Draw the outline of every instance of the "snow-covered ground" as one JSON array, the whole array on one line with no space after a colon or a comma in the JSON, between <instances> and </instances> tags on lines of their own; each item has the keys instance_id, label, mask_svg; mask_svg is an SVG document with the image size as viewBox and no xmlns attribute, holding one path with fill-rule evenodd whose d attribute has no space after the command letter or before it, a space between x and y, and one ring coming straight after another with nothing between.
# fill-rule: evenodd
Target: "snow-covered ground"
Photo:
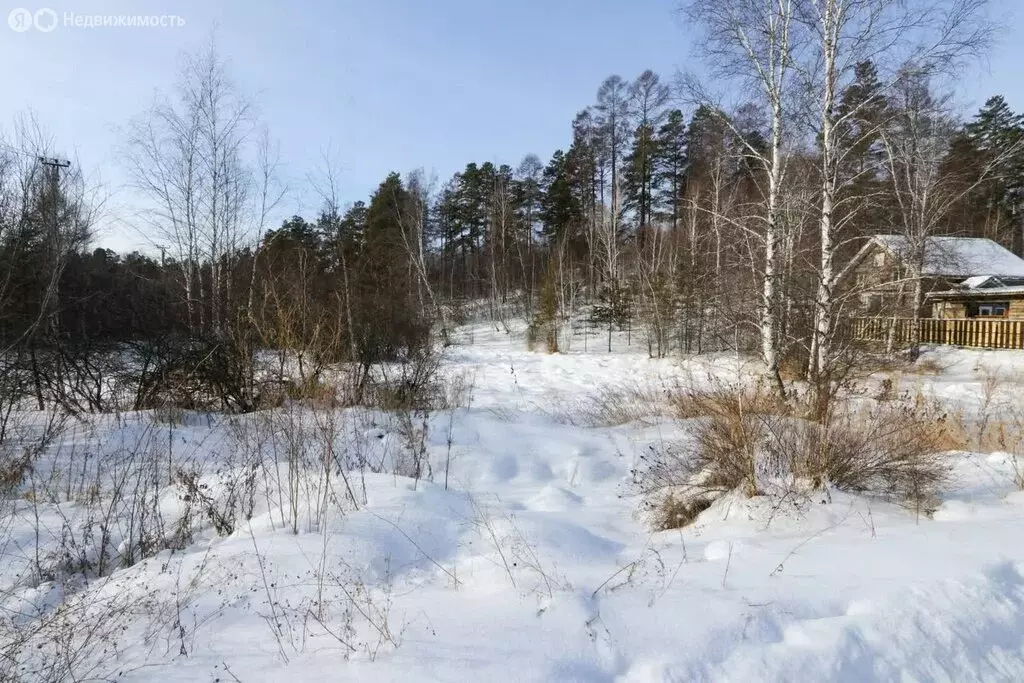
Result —
<instances>
[{"instance_id":1,"label":"snow-covered ground","mask_svg":"<svg viewBox=\"0 0 1024 683\"><path fill-rule=\"evenodd\" d=\"M83 531L89 495L101 501L128 453L159 448L168 459L203 466L207 495L215 499L226 481L244 481L243 450L296 439L283 433L298 421L312 434L333 430L331 441L373 463L397 458L403 442L400 428L380 414L350 411L328 426L323 415L259 423L262 417L194 419L181 426L153 423L149 414L129 415L74 429L34 477L73 482L77 471L95 473L96 483L71 483L71 502L22 499L6 507L0 534L0 609L26 632L34 622L52 624L30 644L19 677L39 680L74 656L80 679L170 681L621 681L1024 681L1024 496L1015 483L1013 454L950 454L954 482L933 517L925 517L891 503L834 492L809 500L722 498L687 529L652 533L630 482L646 454L686 437L684 426L640 408L643 420L615 426L583 426L596 396L630 387L652 396L678 382L746 379L754 370L732 355L649 361L644 348L618 348L552 355L525 352L522 336L479 326L464 331L446 353L445 372L473 385L468 406L409 424L427 437L429 481L369 472L315 479L292 475L286 464L253 483L253 514L226 536L215 533L213 520L192 520L201 530L181 546L85 582L62 581L61 540L80 548L105 531L115 544L132 535L123 509ZM1024 360L1015 353L942 350L926 353L927 373L905 373L892 383L948 402L951 410L984 411L1013 402L1024 374ZM149 493L169 526L182 512L181 488L156 480ZM63 623L71 624L64 643L47 642Z\"/></svg>"}]
</instances>

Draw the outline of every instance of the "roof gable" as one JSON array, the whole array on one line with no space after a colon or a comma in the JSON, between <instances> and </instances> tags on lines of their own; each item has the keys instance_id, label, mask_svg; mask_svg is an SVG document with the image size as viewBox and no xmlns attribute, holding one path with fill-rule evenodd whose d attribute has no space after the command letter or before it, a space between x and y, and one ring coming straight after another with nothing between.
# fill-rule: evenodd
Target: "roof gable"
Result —
<instances>
[{"instance_id":1,"label":"roof gable","mask_svg":"<svg viewBox=\"0 0 1024 683\"><path fill-rule=\"evenodd\" d=\"M973 278L981 275L991 276L1024 277L1024 261L994 241L982 238L944 237L930 237L925 244L925 254L922 275L934 277ZM909 241L901 235L876 235L871 240L901 260L907 260L912 251Z\"/></svg>"}]
</instances>

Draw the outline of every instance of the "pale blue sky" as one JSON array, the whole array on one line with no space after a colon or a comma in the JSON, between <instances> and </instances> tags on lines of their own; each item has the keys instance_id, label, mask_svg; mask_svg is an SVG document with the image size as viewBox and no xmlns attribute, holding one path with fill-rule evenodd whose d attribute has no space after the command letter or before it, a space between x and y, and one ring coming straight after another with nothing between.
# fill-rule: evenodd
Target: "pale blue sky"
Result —
<instances>
[{"instance_id":1,"label":"pale blue sky","mask_svg":"<svg viewBox=\"0 0 1024 683\"><path fill-rule=\"evenodd\" d=\"M424 165L443 180L471 160L516 164L529 151L546 160L553 150L567 145L573 115L591 102L602 79L613 72L630 79L648 67L668 78L679 68L700 70L688 30L674 0L311 0L290 3L235 0L163 0L144 2L86 0L33 2L3 0L3 17L14 7L51 7L59 14L177 14L186 20L184 28L59 28L47 34L0 29L0 61L4 66L0 121L6 127L16 114L31 109L53 136L59 149L77 159L92 178L102 180L114 195L107 214L130 202L117 156L117 127L148 106L157 89L168 89L175 80L179 55L202 46L213 30L241 89L254 93L273 137L279 140L293 188L300 191L306 174L320 162L322 150L331 148L342 169L341 186L345 201L365 198L389 170L407 171ZM1024 22L1014 0L992 0L992 16L1005 24L1004 34L988 62L963 82L961 97L968 112L993 93L1003 93L1015 109L1024 110ZM108 227L98 242L116 248L141 246L141 238L127 230ZM310 214L317 208L312 193L295 191L282 210Z\"/></svg>"}]
</instances>

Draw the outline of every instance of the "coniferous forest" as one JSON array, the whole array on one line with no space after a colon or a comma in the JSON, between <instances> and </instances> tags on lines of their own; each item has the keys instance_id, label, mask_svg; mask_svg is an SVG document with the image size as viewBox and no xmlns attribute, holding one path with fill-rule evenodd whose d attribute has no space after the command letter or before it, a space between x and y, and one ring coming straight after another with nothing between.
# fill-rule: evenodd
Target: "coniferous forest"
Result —
<instances>
[{"instance_id":1,"label":"coniferous forest","mask_svg":"<svg viewBox=\"0 0 1024 683\"><path fill-rule=\"evenodd\" d=\"M1024 177L1024 118L996 94L968 120L958 120L939 63L878 66L851 53L826 84L835 91L823 103L751 96L730 109L699 101L704 92L678 75L609 76L566 128L566 145L543 159L529 152L516 165L476 159L446 180L421 170L390 173L369 198L338 197L334 168L313 169L310 182L323 202L318 213L269 224L283 194L274 149L218 53L209 49L190 58L181 75L188 96L162 102L132 120L125 133L125 163L145 208L133 219L154 245L148 252L120 254L91 246L95 202L77 170L52 165L53 151L27 126L3 148L0 289L5 397L80 411L109 411L108 382L129 383L134 409L161 404L196 383L208 388L201 396L227 410L248 411L260 404L252 363L259 349L295 352L312 380L331 362L356 361L365 366L414 354L466 316L526 320L549 351L573 343L599 348L614 330L629 330L652 357L733 349L761 355L774 375L785 365L804 375L825 374L842 353L841 319L858 305L854 283L844 281L843 267L871 234L895 232L918 244L932 235L987 236L1020 254L1024 248L1024 224L1020 215ZM788 107L822 106L822 114L805 121ZM811 86L789 75L775 86L797 90ZM752 64L787 48L764 44ZM710 29L725 19L709 15Z\"/></svg>"},{"instance_id":2,"label":"coniferous forest","mask_svg":"<svg viewBox=\"0 0 1024 683\"><path fill-rule=\"evenodd\" d=\"M54 77L53 94L13 73L39 100L72 103L61 131L91 141L97 124L78 100L112 111L118 186L106 187L86 170L104 162L74 157L77 140L50 137L45 114L22 114L0 138L0 681L569 681L1024 680L1024 236L1024 111L1015 112L1013 85L996 81L987 100L966 88L1003 37L988 0L683 0L672 11L680 23L679 68L603 74L649 36L641 25L629 40L570 55L571 31L609 24L616 8L594 1L563 13L563 2L430 2L428 23L418 2L396 0L378 17L379 3L322 3L314 10L272 5L213 10L244 65L279 88L261 93L213 32L203 48L183 42L175 78L139 93L169 35L192 17L11 11L9 44L42 54L31 68ZM512 147L543 133L536 119L556 112L559 148L514 150L514 158L474 158L481 130ZM359 179L321 134L336 121L371 172ZM532 107L585 61L595 82ZM544 35L564 37L565 65L529 52ZM124 69L101 74L116 107L89 88L113 58ZM509 132L522 109L494 112L512 99L536 116ZM110 236L135 238L138 250L108 250ZM371 74L360 93L334 92ZM391 168L407 152L434 156ZM962 262L939 264L938 243ZM497 34L521 40L510 55ZM275 137L273 113L292 136Z\"/></svg>"}]
</instances>

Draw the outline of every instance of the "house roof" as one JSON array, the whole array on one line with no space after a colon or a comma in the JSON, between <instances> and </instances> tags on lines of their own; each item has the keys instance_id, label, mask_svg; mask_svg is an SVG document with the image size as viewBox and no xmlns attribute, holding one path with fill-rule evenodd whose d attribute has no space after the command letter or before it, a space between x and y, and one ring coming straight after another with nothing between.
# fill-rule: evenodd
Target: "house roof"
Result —
<instances>
[{"instance_id":1,"label":"house roof","mask_svg":"<svg viewBox=\"0 0 1024 683\"><path fill-rule=\"evenodd\" d=\"M1024 261L994 241L982 238L946 237L928 237L925 246L925 256L922 272L923 276L970 278L981 276L986 278L994 276L1024 277ZM912 251L911 243L901 235L875 235L872 241L902 260L906 259Z\"/></svg>"},{"instance_id":2,"label":"house roof","mask_svg":"<svg viewBox=\"0 0 1024 683\"><path fill-rule=\"evenodd\" d=\"M980 275L976 276L970 277L960 283L960 286L969 289L974 289L985 288L987 285L998 286L999 281L997 277L990 275Z\"/></svg>"},{"instance_id":3,"label":"house roof","mask_svg":"<svg viewBox=\"0 0 1024 683\"><path fill-rule=\"evenodd\" d=\"M927 294L925 298L942 299L971 299L996 297L1001 298L1013 298L1024 297L1024 286L1006 286L1002 287L996 287L969 289L960 289L932 292Z\"/></svg>"}]
</instances>

